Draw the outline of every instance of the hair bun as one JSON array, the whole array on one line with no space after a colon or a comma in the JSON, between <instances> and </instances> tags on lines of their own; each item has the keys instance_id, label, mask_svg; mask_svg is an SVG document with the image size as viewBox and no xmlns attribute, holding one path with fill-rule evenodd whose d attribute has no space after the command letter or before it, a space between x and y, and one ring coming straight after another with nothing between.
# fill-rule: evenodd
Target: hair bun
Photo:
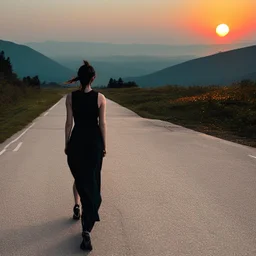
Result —
<instances>
[{"instance_id":1,"label":"hair bun","mask_svg":"<svg viewBox=\"0 0 256 256\"><path fill-rule=\"evenodd\" d=\"M83 59L84 65L84 66L89 67L90 67L90 65L88 61L84 60Z\"/></svg>"}]
</instances>

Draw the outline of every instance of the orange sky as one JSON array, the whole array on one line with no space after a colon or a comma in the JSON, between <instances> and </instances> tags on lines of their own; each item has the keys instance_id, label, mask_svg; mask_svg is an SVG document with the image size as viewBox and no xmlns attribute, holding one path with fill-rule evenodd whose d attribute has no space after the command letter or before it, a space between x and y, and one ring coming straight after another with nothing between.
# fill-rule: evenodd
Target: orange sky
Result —
<instances>
[{"instance_id":1,"label":"orange sky","mask_svg":"<svg viewBox=\"0 0 256 256\"><path fill-rule=\"evenodd\" d=\"M181 25L195 34L204 36L204 37L209 39L209 40L217 43L230 42L238 40L244 40L251 35L255 35L256 27L256 20L255 16L256 4L256 0L245 0L241 1L235 0L225 0L203 1L195 0L193 4L191 3L187 5L188 13L188 20L184 20ZM223 23L227 24L230 28L230 33L227 37L223 38L218 37L215 32L216 25Z\"/></svg>"},{"instance_id":2,"label":"orange sky","mask_svg":"<svg viewBox=\"0 0 256 256\"><path fill-rule=\"evenodd\" d=\"M1 38L24 42L29 41L43 41L48 40L71 41L106 41L116 43L152 43L175 44L200 43L220 43L250 40L256 41L256 19L254 13L256 9L256 0L85 0L47 0L41 1L25 0L21 1L13 0L9 0L1 3L0 15L1 19ZM221 23L227 23L230 27L231 33L225 38L218 38L215 32L216 26Z\"/></svg>"}]
</instances>

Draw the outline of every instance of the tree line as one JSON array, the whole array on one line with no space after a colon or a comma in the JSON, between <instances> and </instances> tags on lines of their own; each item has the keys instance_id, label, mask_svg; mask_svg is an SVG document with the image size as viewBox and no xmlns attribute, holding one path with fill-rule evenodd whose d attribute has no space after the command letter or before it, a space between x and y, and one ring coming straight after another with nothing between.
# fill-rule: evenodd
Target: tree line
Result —
<instances>
[{"instance_id":1,"label":"tree line","mask_svg":"<svg viewBox=\"0 0 256 256\"><path fill-rule=\"evenodd\" d=\"M9 57L5 57L5 55L4 51L1 51L0 54L0 80L7 81L11 82L13 85L21 85L21 84L32 87L39 88L40 88L41 83L38 76L31 77L29 76L23 78L22 80L18 79L18 77L16 73L14 73L10 58Z\"/></svg>"},{"instance_id":2,"label":"tree line","mask_svg":"<svg viewBox=\"0 0 256 256\"><path fill-rule=\"evenodd\" d=\"M125 82L121 79L123 78L118 78L120 79L116 80L112 78L109 81L108 85L106 86L109 88L127 88L138 87L138 85L134 82L133 81Z\"/></svg>"}]
</instances>

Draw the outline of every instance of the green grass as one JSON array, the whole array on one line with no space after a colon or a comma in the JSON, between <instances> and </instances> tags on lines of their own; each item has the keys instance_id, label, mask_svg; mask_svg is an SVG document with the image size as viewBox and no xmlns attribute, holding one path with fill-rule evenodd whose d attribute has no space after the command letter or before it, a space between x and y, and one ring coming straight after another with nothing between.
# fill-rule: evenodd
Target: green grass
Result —
<instances>
[{"instance_id":1,"label":"green grass","mask_svg":"<svg viewBox=\"0 0 256 256\"><path fill-rule=\"evenodd\" d=\"M23 128L41 114L49 108L65 95L68 89L35 89L24 87L15 87L11 85L2 83L0 86L0 143L4 142L9 137Z\"/></svg>"},{"instance_id":2,"label":"green grass","mask_svg":"<svg viewBox=\"0 0 256 256\"><path fill-rule=\"evenodd\" d=\"M108 98L132 110L141 116L147 118L164 120L211 135L239 143L255 147L256 145L256 83L243 82L242 83L226 87L191 87L169 86L153 89L143 89L139 88L125 89L104 89L100 91Z\"/></svg>"},{"instance_id":3,"label":"green grass","mask_svg":"<svg viewBox=\"0 0 256 256\"><path fill-rule=\"evenodd\" d=\"M256 83L242 82L241 84L225 87L192 87L168 86L160 88L150 89L133 88L125 89L98 89L108 98L132 110L141 116L146 118L159 119L167 121L218 137L250 146L256 147ZM69 89L35 89L24 87L15 87L11 85L2 83L0 86L0 144L16 132L22 129L39 115L55 103L69 91Z\"/></svg>"}]
</instances>

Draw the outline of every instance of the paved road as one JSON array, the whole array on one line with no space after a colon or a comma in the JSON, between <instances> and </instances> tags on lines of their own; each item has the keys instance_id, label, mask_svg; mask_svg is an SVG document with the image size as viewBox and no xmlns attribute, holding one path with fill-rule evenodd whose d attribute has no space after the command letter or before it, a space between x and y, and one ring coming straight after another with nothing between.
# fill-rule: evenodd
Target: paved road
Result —
<instances>
[{"instance_id":1,"label":"paved road","mask_svg":"<svg viewBox=\"0 0 256 256\"><path fill-rule=\"evenodd\" d=\"M251 256L256 255L256 160L256 150L208 136L168 123L140 118L130 111L114 103L108 101L108 134L109 140L108 155L104 162L103 177L103 202L100 213L102 221L96 225L92 238L95 250L89 255L96 256L213 256ZM43 255L47 256L86 255L79 250L80 238L80 223L72 221L71 214L73 205L72 190L72 177L68 169L63 151L65 110L63 98L56 106L35 120L33 126L17 134L0 146L0 165L1 169L0 190L0 256L32 256Z\"/></svg>"}]
</instances>

